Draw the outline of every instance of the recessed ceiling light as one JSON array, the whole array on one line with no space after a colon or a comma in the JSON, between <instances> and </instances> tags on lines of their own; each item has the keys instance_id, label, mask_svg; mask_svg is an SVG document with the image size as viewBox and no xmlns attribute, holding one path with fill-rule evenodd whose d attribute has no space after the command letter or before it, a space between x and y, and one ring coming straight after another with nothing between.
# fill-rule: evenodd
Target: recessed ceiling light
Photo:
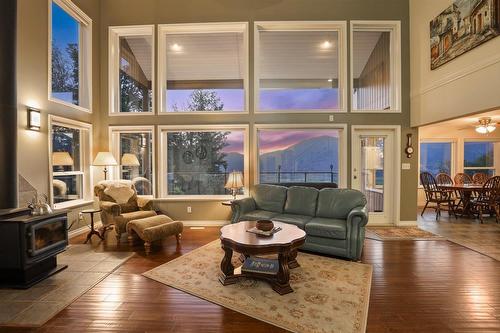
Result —
<instances>
[{"instance_id":1,"label":"recessed ceiling light","mask_svg":"<svg viewBox=\"0 0 500 333\"><path fill-rule=\"evenodd\" d=\"M333 43L327 40L327 41L322 42L320 45L321 48L324 49L328 49L332 47L333 45Z\"/></svg>"},{"instance_id":2,"label":"recessed ceiling light","mask_svg":"<svg viewBox=\"0 0 500 333\"><path fill-rule=\"evenodd\" d=\"M333 79L328 79L328 82L333 82Z\"/></svg>"},{"instance_id":3,"label":"recessed ceiling light","mask_svg":"<svg viewBox=\"0 0 500 333\"><path fill-rule=\"evenodd\" d=\"M178 45L180 44L175 43L171 45L170 48L171 50L175 52L178 52L182 51L182 46Z\"/></svg>"}]
</instances>

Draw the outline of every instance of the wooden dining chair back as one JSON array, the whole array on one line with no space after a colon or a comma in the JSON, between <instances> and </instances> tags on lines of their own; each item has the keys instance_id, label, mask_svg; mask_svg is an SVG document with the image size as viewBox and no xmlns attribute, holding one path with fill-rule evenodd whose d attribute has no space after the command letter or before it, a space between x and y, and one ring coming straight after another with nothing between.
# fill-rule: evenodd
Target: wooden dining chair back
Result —
<instances>
[{"instance_id":1,"label":"wooden dining chair back","mask_svg":"<svg viewBox=\"0 0 500 333\"><path fill-rule=\"evenodd\" d=\"M453 214L457 218L454 207L453 191L448 190L440 189L436 180L433 175L427 172L421 172L420 177L421 183L424 189L425 194L426 198L426 202L421 214L422 217L430 202L436 204L435 208L436 212L436 221L441 215L441 210L444 205L450 215Z\"/></svg>"},{"instance_id":2,"label":"wooden dining chair back","mask_svg":"<svg viewBox=\"0 0 500 333\"><path fill-rule=\"evenodd\" d=\"M454 184L453 180L450 175L449 175L445 173L440 173L436 176L436 180L437 184L442 185L452 185Z\"/></svg>"},{"instance_id":3,"label":"wooden dining chair back","mask_svg":"<svg viewBox=\"0 0 500 333\"><path fill-rule=\"evenodd\" d=\"M472 184L473 182L472 178L467 174L463 173L457 173L454 178L454 180L455 184L459 185L468 184Z\"/></svg>"},{"instance_id":4,"label":"wooden dining chair back","mask_svg":"<svg viewBox=\"0 0 500 333\"><path fill-rule=\"evenodd\" d=\"M473 183L478 184L485 184L488 180L490 178L487 174L483 173L474 173L472 177Z\"/></svg>"},{"instance_id":5,"label":"wooden dining chair back","mask_svg":"<svg viewBox=\"0 0 500 333\"><path fill-rule=\"evenodd\" d=\"M476 199L472 201L472 207L474 213L475 211L482 224L483 222L483 214L486 213L495 214L496 222L499 223L500 213L499 201L500 197L500 176L496 176L488 179L484 184Z\"/></svg>"}]
</instances>

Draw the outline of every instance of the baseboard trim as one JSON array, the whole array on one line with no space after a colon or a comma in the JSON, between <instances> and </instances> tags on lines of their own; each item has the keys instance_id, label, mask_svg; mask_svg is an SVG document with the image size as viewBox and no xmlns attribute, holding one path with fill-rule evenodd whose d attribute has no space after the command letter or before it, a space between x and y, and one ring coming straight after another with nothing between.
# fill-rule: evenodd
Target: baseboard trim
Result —
<instances>
[{"instance_id":1,"label":"baseboard trim","mask_svg":"<svg viewBox=\"0 0 500 333\"><path fill-rule=\"evenodd\" d=\"M399 221L397 224L397 226L404 227L414 227L418 225L416 220L414 221Z\"/></svg>"},{"instance_id":2,"label":"baseboard trim","mask_svg":"<svg viewBox=\"0 0 500 333\"><path fill-rule=\"evenodd\" d=\"M79 228L68 232L68 238L72 238L88 232L90 230L88 226L86 225ZM95 229L101 228L102 224L101 222L96 222L95 225Z\"/></svg>"},{"instance_id":3,"label":"baseboard trim","mask_svg":"<svg viewBox=\"0 0 500 333\"><path fill-rule=\"evenodd\" d=\"M200 227L223 226L230 223L230 221L228 220L182 220L184 226L189 227L193 226L198 227Z\"/></svg>"}]
</instances>

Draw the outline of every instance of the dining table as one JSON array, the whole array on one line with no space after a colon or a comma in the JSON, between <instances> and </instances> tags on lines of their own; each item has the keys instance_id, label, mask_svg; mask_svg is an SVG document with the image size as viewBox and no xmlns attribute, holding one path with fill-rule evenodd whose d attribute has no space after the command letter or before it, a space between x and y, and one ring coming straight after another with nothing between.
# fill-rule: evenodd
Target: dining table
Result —
<instances>
[{"instance_id":1,"label":"dining table","mask_svg":"<svg viewBox=\"0 0 500 333\"><path fill-rule=\"evenodd\" d=\"M442 190L446 190L458 192L460 193L460 198L462 199L463 207L462 215L471 216L471 200L474 193L478 193L483 191L483 184L471 183L467 184L438 184L438 188Z\"/></svg>"}]
</instances>

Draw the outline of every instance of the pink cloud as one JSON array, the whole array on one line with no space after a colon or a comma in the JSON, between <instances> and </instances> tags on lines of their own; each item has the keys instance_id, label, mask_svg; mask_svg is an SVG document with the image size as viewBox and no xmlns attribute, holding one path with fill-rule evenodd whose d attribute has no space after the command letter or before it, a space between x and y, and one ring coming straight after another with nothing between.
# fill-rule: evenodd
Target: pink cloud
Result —
<instances>
[{"instance_id":1,"label":"pink cloud","mask_svg":"<svg viewBox=\"0 0 500 333\"><path fill-rule=\"evenodd\" d=\"M285 130L263 130L259 131L259 153L265 153L278 150L283 150L300 142L308 139L322 136L339 137L339 133L338 130L323 129L319 130L294 130L287 129Z\"/></svg>"}]
</instances>

